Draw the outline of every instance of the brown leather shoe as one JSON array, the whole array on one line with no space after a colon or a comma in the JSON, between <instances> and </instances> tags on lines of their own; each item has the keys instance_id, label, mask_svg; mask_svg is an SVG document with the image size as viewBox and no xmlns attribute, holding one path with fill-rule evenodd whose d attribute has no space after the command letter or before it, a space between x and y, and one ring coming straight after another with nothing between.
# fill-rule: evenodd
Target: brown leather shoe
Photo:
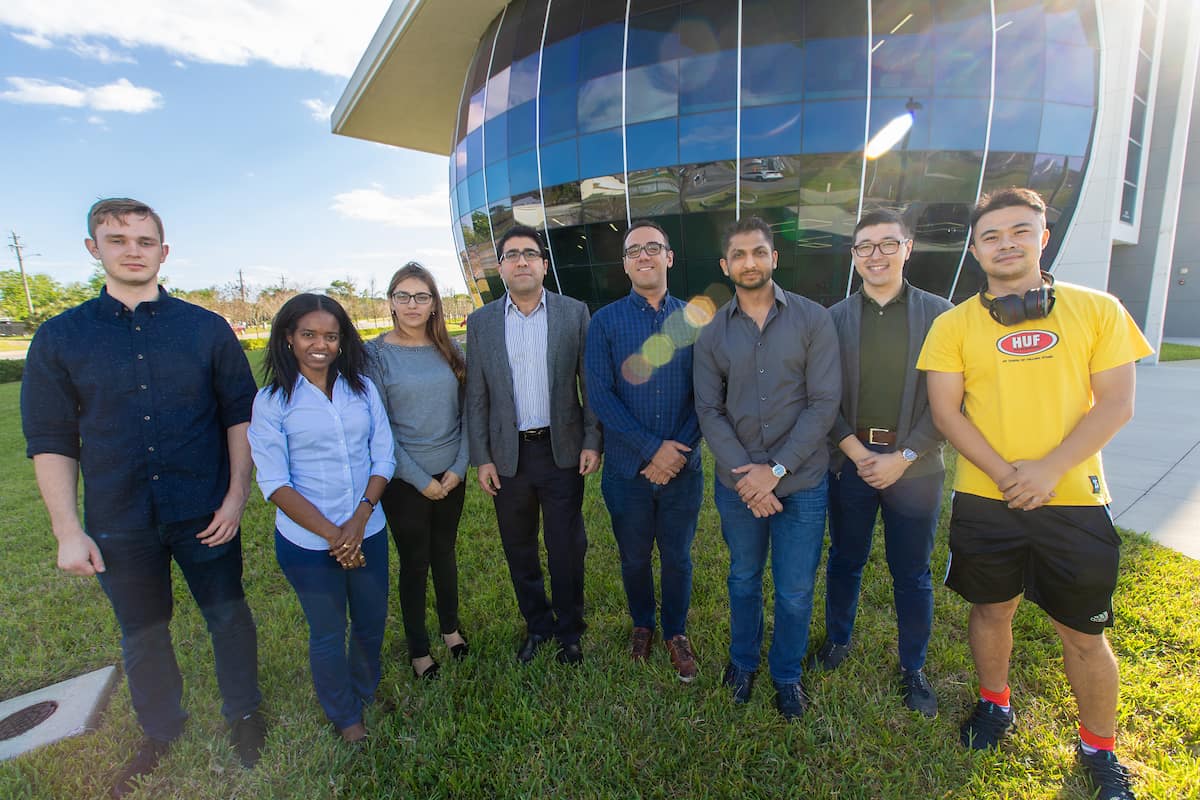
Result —
<instances>
[{"instance_id":1,"label":"brown leather shoe","mask_svg":"<svg viewBox=\"0 0 1200 800\"><path fill-rule=\"evenodd\" d=\"M685 683L693 682L697 674L697 664L689 640L685 635L679 634L664 643L670 655L672 664L678 675L679 680Z\"/></svg>"},{"instance_id":2,"label":"brown leather shoe","mask_svg":"<svg viewBox=\"0 0 1200 800\"><path fill-rule=\"evenodd\" d=\"M645 627L633 627L629 641L629 653L632 660L637 661L644 661L649 657L653 638L653 630Z\"/></svg>"}]
</instances>

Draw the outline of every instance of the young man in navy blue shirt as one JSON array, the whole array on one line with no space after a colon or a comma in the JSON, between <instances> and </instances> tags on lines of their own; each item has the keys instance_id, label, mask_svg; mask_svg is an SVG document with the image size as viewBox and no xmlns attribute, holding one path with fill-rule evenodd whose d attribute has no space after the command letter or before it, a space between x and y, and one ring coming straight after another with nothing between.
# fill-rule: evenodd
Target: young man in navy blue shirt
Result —
<instances>
[{"instance_id":1,"label":"young man in navy blue shirt","mask_svg":"<svg viewBox=\"0 0 1200 800\"><path fill-rule=\"evenodd\" d=\"M137 752L118 777L111 793L117 798L134 789L137 777L151 771L183 728L182 681L168 629L172 612L171 559L177 562L210 629L224 714L242 763L249 768L257 762L266 731L258 707L256 628L243 594L240 521L249 493L251 461L246 432L256 388L248 363L229 325L218 315L169 296L156 280L168 252L160 217L144 203L124 198L99 201L89 210L87 251L102 264L107 279L101 295L43 323L31 343L22 383L21 404L27 447L58 544L58 567L70 575L96 576L110 601L122 631L122 651L132 702L145 735ZM76 506L79 471L83 471L85 519L81 525Z\"/></svg>"},{"instance_id":2,"label":"young man in navy blue shirt","mask_svg":"<svg viewBox=\"0 0 1200 800\"><path fill-rule=\"evenodd\" d=\"M655 598L650 556L657 542L661 562L662 636L679 679L689 684L698 672L686 629L692 582L691 548L703 495L699 425L694 406L692 379L692 346L699 331L685 313L685 303L669 294L666 277L674 259L666 232L656 223L635 220L624 238L624 268L632 284L630 295L599 310L591 322L586 343L585 364L589 402L603 426L608 445L608 464L603 474L602 489L619 549L623 581L633 625L629 645L630 658L642 662L649 656L655 628Z\"/></svg>"}]
</instances>

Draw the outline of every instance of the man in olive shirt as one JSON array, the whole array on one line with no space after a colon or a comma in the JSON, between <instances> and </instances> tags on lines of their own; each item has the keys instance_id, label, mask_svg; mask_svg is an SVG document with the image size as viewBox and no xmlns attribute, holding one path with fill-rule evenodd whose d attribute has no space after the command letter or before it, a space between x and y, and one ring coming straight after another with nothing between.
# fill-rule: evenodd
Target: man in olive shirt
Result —
<instances>
[{"instance_id":1,"label":"man in olive shirt","mask_svg":"<svg viewBox=\"0 0 1200 800\"><path fill-rule=\"evenodd\" d=\"M726 233L721 265L737 293L702 331L694 348L694 393L701 430L716 459L714 497L730 554L728 583L731 617L731 646L723 683L732 690L735 702L747 703L759 661L763 634L762 582L768 547L771 552L775 595L773 639L767 660L776 689L776 707L788 721L800 717L809 703L800 682L811 617L814 581L824 537L828 456L825 441L837 412L841 383L836 335L828 311L813 301L783 290L771 279L778 259L770 226L758 217L739 221Z\"/></svg>"},{"instance_id":2,"label":"man in olive shirt","mask_svg":"<svg viewBox=\"0 0 1200 800\"><path fill-rule=\"evenodd\" d=\"M952 306L947 300L909 285L902 274L914 244L906 225L897 213L882 209L866 213L856 225L852 250L854 268L862 279L862 289L829 309L838 333L842 372L841 408L830 436L829 526L831 546L827 563L826 640L813 659L824 669L834 669L849 655L863 569L869 557L877 514L882 514L887 558L897 616L902 695L906 706L931 718L937 714L937 697L923 670L933 617L933 594L930 564L944 475L941 448L943 438L933 426L923 375L914 367L932 320Z\"/></svg>"}]
</instances>

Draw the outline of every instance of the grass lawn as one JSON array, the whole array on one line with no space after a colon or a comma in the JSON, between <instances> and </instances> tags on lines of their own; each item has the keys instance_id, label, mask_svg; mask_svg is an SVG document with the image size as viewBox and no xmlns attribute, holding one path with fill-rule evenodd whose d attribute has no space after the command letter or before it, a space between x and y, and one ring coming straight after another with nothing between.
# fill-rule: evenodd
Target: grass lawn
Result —
<instances>
[{"instance_id":1,"label":"grass lawn","mask_svg":"<svg viewBox=\"0 0 1200 800\"><path fill-rule=\"evenodd\" d=\"M1161 346L1159 357L1162 362L1186 360L1200 359L1200 347L1184 344L1163 342Z\"/></svg>"},{"instance_id":2,"label":"grass lawn","mask_svg":"<svg viewBox=\"0 0 1200 800\"><path fill-rule=\"evenodd\" d=\"M764 668L750 705L736 708L718 684L727 644L726 552L711 499L705 504L695 545L695 582L689 629L702 667L699 679L686 688L675 679L661 645L646 666L631 665L623 655L628 628L616 553L596 478L591 478L584 507L588 528L586 662L577 670L558 666L549 647L527 668L512 658L523 631L488 501L477 487L469 489L459 540L463 621L473 655L456 664L434 640L444 679L418 686L408 668L396 594L392 594L381 697L395 706L368 717L374 739L357 755L334 739L314 699L307 662L305 620L273 557L271 510L256 492L244 520L245 586L259 626L261 683L271 728L262 763L253 771L241 770L226 740L205 626L180 578L173 631L186 682L185 702L192 715L185 734L139 796L161 798L434 798L532 797L775 798L1050 798L1076 800L1088 797L1073 761L1075 715L1053 630L1038 609L1025 604L1016 618L1012 682L1020 729L1000 754L968 754L957 744L957 727L976 691L965 633L966 605L944 587L936 589L936 617L928 669L942 702L942 715L931 721L902 711L897 695L892 597L880 546L867 569L854 653L838 672L807 679L814 705L802 723L787 726L775 712ZM1137 777L1138 798L1200 798L1200 564L1131 534L1125 542L1112 643L1122 662L1119 753ZM0 386L0 700L120 660L116 623L96 580L65 577L55 569L55 547L24 450L17 410L18 383ZM139 736L123 682L96 731L0 765L0 798L100 798ZM940 578L947 558L943 523L933 569ZM817 601L812 637L819 640L824 610Z\"/></svg>"}]
</instances>

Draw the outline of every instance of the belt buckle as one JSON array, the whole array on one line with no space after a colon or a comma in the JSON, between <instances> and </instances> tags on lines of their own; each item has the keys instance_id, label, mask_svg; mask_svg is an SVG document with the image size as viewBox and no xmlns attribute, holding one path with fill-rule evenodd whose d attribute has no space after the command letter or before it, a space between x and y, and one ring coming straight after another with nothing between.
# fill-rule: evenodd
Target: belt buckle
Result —
<instances>
[{"instance_id":1,"label":"belt buckle","mask_svg":"<svg viewBox=\"0 0 1200 800\"><path fill-rule=\"evenodd\" d=\"M886 446L887 443L883 441L876 441L875 438L876 433L884 434L885 435L891 433L888 429L878 428L868 428L868 444L875 445Z\"/></svg>"}]
</instances>

